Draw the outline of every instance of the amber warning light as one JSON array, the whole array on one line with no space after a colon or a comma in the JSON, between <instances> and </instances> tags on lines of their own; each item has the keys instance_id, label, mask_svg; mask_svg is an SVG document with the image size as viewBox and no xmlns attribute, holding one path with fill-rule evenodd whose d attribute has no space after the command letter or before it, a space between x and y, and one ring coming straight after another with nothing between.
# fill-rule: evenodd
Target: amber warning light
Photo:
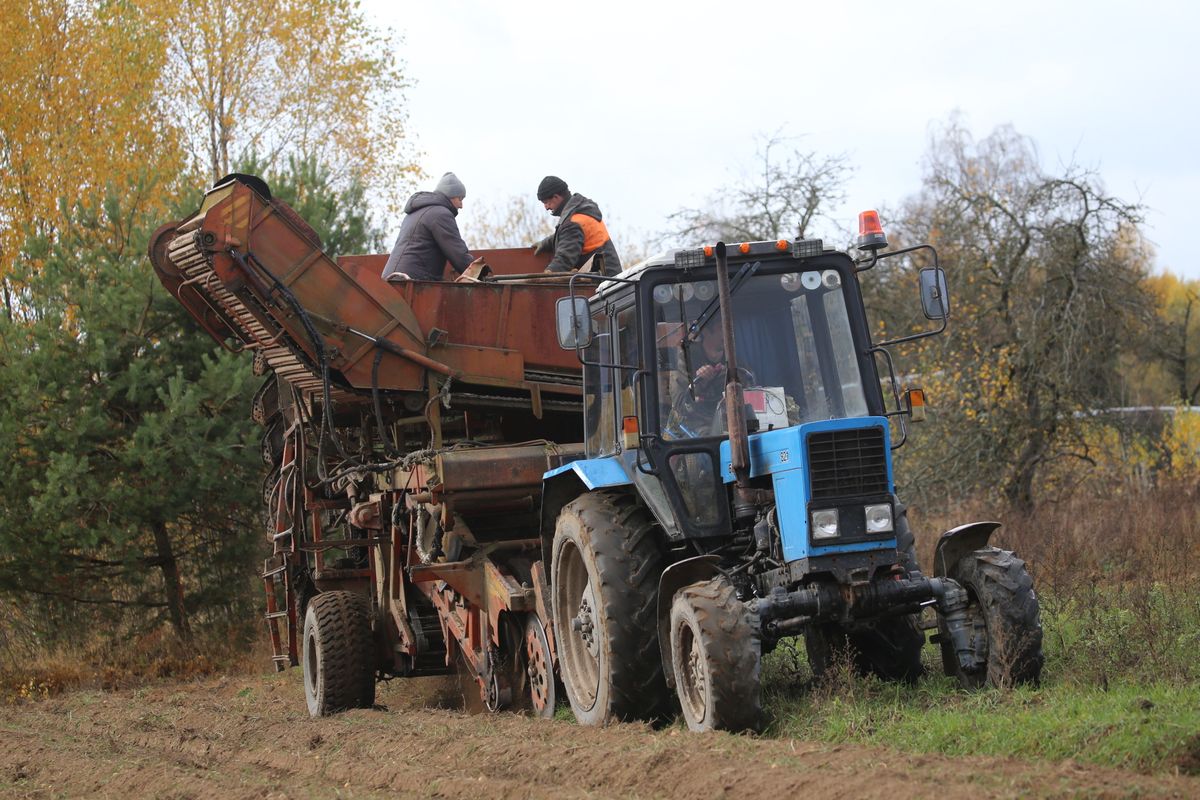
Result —
<instances>
[{"instance_id":1,"label":"amber warning light","mask_svg":"<svg viewBox=\"0 0 1200 800\"><path fill-rule=\"evenodd\" d=\"M639 430L637 416L625 416L622 421L623 445L624 449L629 450L638 448L639 444Z\"/></svg>"},{"instance_id":2,"label":"amber warning light","mask_svg":"<svg viewBox=\"0 0 1200 800\"><path fill-rule=\"evenodd\" d=\"M878 212L874 210L860 212L859 219L859 234L857 239L856 246L859 250L873 251L888 247L888 243L880 222Z\"/></svg>"},{"instance_id":3,"label":"amber warning light","mask_svg":"<svg viewBox=\"0 0 1200 800\"><path fill-rule=\"evenodd\" d=\"M909 414L913 422L920 422L926 420L926 400L924 392L921 388L908 388L905 393Z\"/></svg>"}]
</instances>

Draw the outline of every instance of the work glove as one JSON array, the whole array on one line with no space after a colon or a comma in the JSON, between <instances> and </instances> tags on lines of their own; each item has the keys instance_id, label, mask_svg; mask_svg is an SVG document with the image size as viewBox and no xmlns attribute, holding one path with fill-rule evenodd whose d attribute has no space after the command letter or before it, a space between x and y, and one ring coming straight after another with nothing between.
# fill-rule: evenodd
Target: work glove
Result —
<instances>
[{"instance_id":1,"label":"work glove","mask_svg":"<svg viewBox=\"0 0 1200 800\"><path fill-rule=\"evenodd\" d=\"M550 244L545 240L540 240L533 244L532 248L534 255L539 255L550 250Z\"/></svg>"}]
</instances>

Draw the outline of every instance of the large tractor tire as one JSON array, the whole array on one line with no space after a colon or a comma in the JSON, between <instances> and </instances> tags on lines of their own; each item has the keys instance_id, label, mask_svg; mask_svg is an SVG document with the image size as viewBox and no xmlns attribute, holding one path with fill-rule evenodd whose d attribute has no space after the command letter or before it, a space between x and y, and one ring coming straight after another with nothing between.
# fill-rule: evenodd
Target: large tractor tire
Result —
<instances>
[{"instance_id":1,"label":"large tractor tire","mask_svg":"<svg viewBox=\"0 0 1200 800\"><path fill-rule=\"evenodd\" d=\"M864 675L873 674L884 680L914 683L923 673L921 655L925 642L925 635L914 614L864 623L848 631L836 622L810 626L805 633L805 644L810 667L816 679L822 678L841 652L847 652L856 673Z\"/></svg>"},{"instance_id":2,"label":"large tractor tire","mask_svg":"<svg viewBox=\"0 0 1200 800\"><path fill-rule=\"evenodd\" d=\"M306 700L310 715L316 717L325 716L353 708L371 708L375 698L375 652L370 621L369 599L363 594L345 591L331 591L316 595L308 602L304 625L302 657Z\"/></svg>"},{"instance_id":3,"label":"large tractor tire","mask_svg":"<svg viewBox=\"0 0 1200 800\"><path fill-rule=\"evenodd\" d=\"M849 630L835 623L808 626L805 635L805 644L810 666L816 679L820 679L828 670L838 652L848 652L858 674L873 674L884 680L915 682L924 672L921 655L927 639L917 613L862 623ZM897 547L900 563L909 575L920 572L915 552L915 541L908 525L905 507L898 502L896 520Z\"/></svg>"},{"instance_id":4,"label":"large tractor tire","mask_svg":"<svg viewBox=\"0 0 1200 800\"><path fill-rule=\"evenodd\" d=\"M648 512L631 497L621 493L595 492L583 495L565 506L558 517L552 549L551 579L555 638L560 673L573 713L581 725L603 725L617 720L654 719L661 715L668 699L657 636L657 585L665 563L657 527Z\"/></svg>"},{"instance_id":5,"label":"large tractor tire","mask_svg":"<svg viewBox=\"0 0 1200 800\"><path fill-rule=\"evenodd\" d=\"M692 731L724 730L729 731L760 730L763 722L760 679L761 647L756 616L737 598L734 587L723 575L711 580L692 584L677 591L672 602L670 618L670 637L672 665L677 693L686 723Z\"/></svg>"},{"instance_id":6,"label":"large tractor tire","mask_svg":"<svg viewBox=\"0 0 1200 800\"><path fill-rule=\"evenodd\" d=\"M978 669L967 672L961 668L945 626L939 621L940 638L944 671L957 679L962 686L973 689L985 686L1008 687L1022 683L1037 683L1044 662L1039 605L1030 576L1023 561L1009 551L989 547L966 555L950 568L948 576L964 587L968 593L967 630L976 652L987 655Z\"/></svg>"}]
</instances>

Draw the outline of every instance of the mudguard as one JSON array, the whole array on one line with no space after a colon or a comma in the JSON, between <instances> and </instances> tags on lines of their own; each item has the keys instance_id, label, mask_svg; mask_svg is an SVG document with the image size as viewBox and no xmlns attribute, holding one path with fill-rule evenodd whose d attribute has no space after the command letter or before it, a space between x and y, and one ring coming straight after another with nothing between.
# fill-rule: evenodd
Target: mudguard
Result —
<instances>
[{"instance_id":1,"label":"mudguard","mask_svg":"<svg viewBox=\"0 0 1200 800\"><path fill-rule=\"evenodd\" d=\"M982 521L961 525L945 532L939 538L935 552L934 574L938 577L947 576L950 568L963 556L986 547L992 533L1002 525L994 521Z\"/></svg>"}]
</instances>

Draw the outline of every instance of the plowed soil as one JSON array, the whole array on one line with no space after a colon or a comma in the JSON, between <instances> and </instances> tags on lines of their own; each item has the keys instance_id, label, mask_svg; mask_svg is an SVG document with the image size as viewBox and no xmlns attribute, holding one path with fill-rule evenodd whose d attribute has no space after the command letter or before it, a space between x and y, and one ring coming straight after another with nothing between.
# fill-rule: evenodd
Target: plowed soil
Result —
<instances>
[{"instance_id":1,"label":"plowed soil","mask_svg":"<svg viewBox=\"0 0 1200 800\"><path fill-rule=\"evenodd\" d=\"M1129 797L1200 797L1200 778L1147 776L1075 764L905 754L887 749L724 735L693 735L674 726L658 731L634 724L594 730L563 721L542 721L514 715L471 715L462 711L456 683L441 679L400 680L380 689L379 707L316 720L307 717L299 672L276 676L231 677L112 693L84 692L0 708L0 796L26 798L92 797L113 798L371 798L376 797L493 798L832 798Z\"/></svg>"}]
</instances>

